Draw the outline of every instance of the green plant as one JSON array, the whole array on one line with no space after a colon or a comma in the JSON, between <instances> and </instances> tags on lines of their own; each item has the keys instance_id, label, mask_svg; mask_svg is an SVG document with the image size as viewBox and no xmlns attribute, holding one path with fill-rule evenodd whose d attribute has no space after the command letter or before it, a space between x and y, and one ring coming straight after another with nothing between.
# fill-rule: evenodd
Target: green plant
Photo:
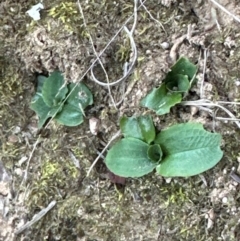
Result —
<instances>
[{"instance_id":1,"label":"green plant","mask_svg":"<svg viewBox=\"0 0 240 241\"><path fill-rule=\"evenodd\" d=\"M154 127L152 119L150 116L140 116L138 117L122 117L120 121L120 127L123 134L124 138L117 142L109 151L106 157L106 164L110 171L111 171L117 175L125 177L139 177L152 172L156 167L156 171L163 176L167 177L180 176L192 176L203 172L215 166L220 160L223 154L220 148L221 134L213 133L204 130L202 125L197 123L187 123L174 125L162 131L156 135L155 127Z\"/></svg>"},{"instance_id":2,"label":"green plant","mask_svg":"<svg viewBox=\"0 0 240 241\"><path fill-rule=\"evenodd\" d=\"M145 97L141 101L141 105L155 111L157 115L161 115L169 113L171 107L182 101L183 95L185 93L190 89L191 85L194 80L194 77L197 71L197 67L193 64L186 58L182 57L176 63L171 69L171 70L167 75L162 84L159 88L155 88Z\"/></svg>"},{"instance_id":3,"label":"green plant","mask_svg":"<svg viewBox=\"0 0 240 241\"><path fill-rule=\"evenodd\" d=\"M84 109L89 105L93 104L93 99L92 95L90 91L83 83L75 84L67 84L64 80L62 74L58 71L54 71L49 77L41 76L43 75L38 76L38 84L36 93L32 99L30 106L30 108L36 112L39 118L38 128L41 128L50 117L52 117L61 124L69 126L75 126L81 124L83 121Z\"/></svg>"}]
</instances>

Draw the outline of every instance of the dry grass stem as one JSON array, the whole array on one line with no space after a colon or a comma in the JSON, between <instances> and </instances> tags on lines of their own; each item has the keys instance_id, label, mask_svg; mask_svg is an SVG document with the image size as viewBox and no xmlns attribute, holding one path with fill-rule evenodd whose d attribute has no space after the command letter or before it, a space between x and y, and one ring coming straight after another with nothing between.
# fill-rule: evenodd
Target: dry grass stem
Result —
<instances>
[{"instance_id":1,"label":"dry grass stem","mask_svg":"<svg viewBox=\"0 0 240 241\"><path fill-rule=\"evenodd\" d=\"M56 205L56 201L54 200L55 201L51 201L47 207L41 210L38 214L34 215L34 216L31 221L28 222L18 229L15 233L17 235L21 233L26 229L30 227L35 223L38 221L44 216Z\"/></svg>"},{"instance_id":2,"label":"dry grass stem","mask_svg":"<svg viewBox=\"0 0 240 241\"><path fill-rule=\"evenodd\" d=\"M37 140L35 142L32 149L28 159L27 160L27 164L23 178L21 182L20 187L16 196L18 197L19 193L24 182L26 182L28 173L29 165L30 167L30 162L36 149L38 144L39 144L41 136L39 135Z\"/></svg>"},{"instance_id":3,"label":"dry grass stem","mask_svg":"<svg viewBox=\"0 0 240 241\"><path fill-rule=\"evenodd\" d=\"M160 21L153 17L149 10L147 8L142 1L143 0L140 0L140 2L143 7L148 14L152 20L153 20L159 25L160 25L164 32L167 34L167 33L164 27Z\"/></svg>"},{"instance_id":4,"label":"dry grass stem","mask_svg":"<svg viewBox=\"0 0 240 241\"><path fill-rule=\"evenodd\" d=\"M114 109L117 109L115 101L111 92L111 89L109 84L110 82L109 83L109 78L105 68L104 67L102 62L98 55L98 54L94 46L93 40L91 35L89 31L88 30L88 29L84 15L81 5L80 1L78 0L78 4L79 10L82 16L83 20L84 27L85 27L89 34L89 37L92 47L93 50L98 62L99 62L105 75L107 81L107 85L106 85L108 89L109 95L114 107L116 108Z\"/></svg>"},{"instance_id":5,"label":"dry grass stem","mask_svg":"<svg viewBox=\"0 0 240 241\"><path fill-rule=\"evenodd\" d=\"M201 99L204 98L204 90L203 85L204 87L204 82L206 70L206 66L208 54L208 49L205 49L204 52L204 63L202 77L200 88L200 97Z\"/></svg>"},{"instance_id":6,"label":"dry grass stem","mask_svg":"<svg viewBox=\"0 0 240 241\"><path fill-rule=\"evenodd\" d=\"M240 23L240 18L239 18L230 12L224 7L216 1L215 0L211 0L212 4L213 3L219 8L230 16L234 19Z\"/></svg>"},{"instance_id":7,"label":"dry grass stem","mask_svg":"<svg viewBox=\"0 0 240 241\"><path fill-rule=\"evenodd\" d=\"M202 100L192 101L184 101L180 103L183 105L195 106L202 107L207 107L205 106L212 107L216 107L221 109L230 116L229 120L234 121L236 125L240 128L240 123L234 115L234 114L224 107L217 102L213 102L209 100L200 99ZM214 115L214 118L222 118L220 117L215 117ZM208 112L211 114L212 114L212 111Z\"/></svg>"},{"instance_id":8,"label":"dry grass stem","mask_svg":"<svg viewBox=\"0 0 240 241\"><path fill-rule=\"evenodd\" d=\"M127 30L129 29L124 24L123 28L127 35L130 40L132 54L132 58L130 58L130 62L125 64L123 72L123 77L113 82L109 83L105 83L101 81L98 80L95 76L93 72L93 66L91 69L91 74L93 81L100 85L109 87L112 86L116 85L127 79L129 76L133 71L137 61L137 50L135 42L133 36L134 31L136 27L137 21L137 0L135 0L134 3L135 3L134 8L134 22L131 31Z\"/></svg>"},{"instance_id":9,"label":"dry grass stem","mask_svg":"<svg viewBox=\"0 0 240 241\"><path fill-rule=\"evenodd\" d=\"M86 177L88 177L91 171L96 164L98 160L102 157L104 152L106 151L108 147L112 142L113 141L118 137L119 137L121 133L119 130L118 132L114 134L110 140L106 145L104 148L101 152L102 153L99 153L97 157L92 164L87 173Z\"/></svg>"}]
</instances>

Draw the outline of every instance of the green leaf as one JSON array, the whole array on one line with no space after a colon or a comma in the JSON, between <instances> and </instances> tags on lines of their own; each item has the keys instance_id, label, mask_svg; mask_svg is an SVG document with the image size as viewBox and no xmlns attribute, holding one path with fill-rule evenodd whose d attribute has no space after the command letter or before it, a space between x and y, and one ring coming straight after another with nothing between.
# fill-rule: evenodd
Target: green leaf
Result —
<instances>
[{"instance_id":1,"label":"green leaf","mask_svg":"<svg viewBox=\"0 0 240 241\"><path fill-rule=\"evenodd\" d=\"M36 112L39 118L38 127L39 128L40 128L44 125L48 118L52 117L53 116L58 112L62 110L61 109L60 106L53 107L51 108L46 105L41 95L37 94L33 97L33 98L30 105L30 108Z\"/></svg>"},{"instance_id":2,"label":"green leaf","mask_svg":"<svg viewBox=\"0 0 240 241\"><path fill-rule=\"evenodd\" d=\"M64 99L65 98L68 91L66 84L62 75L59 71L54 71L49 77L45 79L44 84L43 82L42 93L43 99L47 106L51 107L59 105Z\"/></svg>"},{"instance_id":3,"label":"green leaf","mask_svg":"<svg viewBox=\"0 0 240 241\"><path fill-rule=\"evenodd\" d=\"M217 164L222 157L223 153L220 148L221 136L220 134L208 132L209 131L204 130L202 124L190 123L182 124L175 125L159 133L156 138L155 142L161 146L164 156L162 161L157 167L157 172L163 176L169 177L176 176L183 176L183 177L196 175L205 171L211 168Z\"/></svg>"},{"instance_id":4,"label":"green leaf","mask_svg":"<svg viewBox=\"0 0 240 241\"><path fill-rule=\"evenodd\" d=\"M183 57L182 57L171 67L171 71L169 72L164 80L165 83L171 82L175 75L179 74L188 76L188 79L190 82L196 73L197 71L197 66L190 62L187 58Z\"/></svg>"},{"instance_id":5,"label":"green leaf","mask_svg":"<svg viewBox=\"0 0 240 241\"><path fill-rule=\"evenodd\" d=\"M77 84L70 84L66 86L63 77L59 71L54 71L48 78L39 74L38 78L38 82L37 91L31 102L30 108L36 112L39 117L39 128L41 128L49 117L53 117L61 124L69 126L75 126L81 124L83 121L84 109L89 105L93 103L93 97L90 91L83 83ZM66 98L66 94L69 93L67 100Z\"/></svg>"},{"instance_id":6,"label":"green leaf","mask_svg":"<svg viewBox=\"0 0 240 241\"><path fill-rule=\"evenodd\" d=\"M150 146L149 145L148 152L148 158L152 161L156 163L159 163L161 161L163 153L162 154L162 150L159 144L154 144Z\"/></svg>"},{"instance_id":7,"label":"green leaf","mask_svg":"<svg viewBox=\"0 0 240 241\"><path fill-rule=\"evenodd\" d=\"M48 78L42 75L39 75L37 78L38 85L37 86L37 93L42 93L42 91L43 85L45 81L45 80Z\"/></svg>"},{"instance_id":8,"label":"green leaf","mask_svg":"<svg viewBox=\"0 0 240 241\"><path fill-rule=\"evenodd\" d=\"M145 97L141 100L140 104L143 106L155 111L158 115L162 115L168 113L169 113L171 107L181 102L182 98L182 97L181 93L173 92L168 91L165 84L162 84L161 87L157 88L155 88Z\"/></svg>"},{"instance_id":9,"label":"green leaf","mask_svg":"<svg viewBox=\"0 0 240 241\"><path fill-rule=\"evenodd\" d=\"M80 109L68 103L64 105L62 111L55 116L56 121L61 124L68 126L76 126L80 124L84 121L83 116L83 115Z\"/></svg>"},{"instance_id":10,"label":"green leaf","mask_svg":"<svg viewBox=\"0 0 240 241\"><path fill-rule=\"evenodd\" d=\"M183 93L188 91L190 87L190 83L188 79L188 76L186 75L176 74L178 75L174 75L171 79L172 80L167 83L166 84L167 89L172 91L177 92Z\"/></svg>"},{"instance_id":11,"label":"green leaf","mask_svg":"<svg viewBox=\"0 0 240 241\"><path fill-rule=\"evenodd\" d=\"M182 57L176 63L171 69L171 70L163 81L163 84L158 88L153 89L148 95L141 100L141 105L150 109L155 110L158 115L162 115L168 113L169 113L171 107L181 102L182 98L182 94L188 91L190 87L190 82L196 73L197 67L193 64L186 58Z\"/></svg>"},{"instance_id":12,"label":"green leaf","mask_svg":"<svg viewBox=\"0 0 240 241\"><path fill-rule=\"evenodd\" d=\"M105 162L109 170L115 174L124 177L140 177L149 173L153 171L153 170L158 164L153 162L148 158L148 154L149 145L142 141L134 138L124 138L118 142L111 148L107 154Z\"/></svg>"},{"instance_id":13,"label":"green leaf","mask_svg":"<svg viewBox=\"0 0 240 241\"><path fill-rule=\"evenodd\" d=\"M82 83L78 84L72 84L74 83L70 84L69 85L69 91L70 95L64 104L62 111L60 113L59 112L55 118L59 123L68 126L76 126L82 123L84 119L83 118L83 112L85 108L89 105L93 103L93 98L91 93L89 89Z\"/></svg>"},{"instance_id":14,"label":"green leaf","mask_svg":"<svg viewBox=\"0 0 240 241\"><path fill-rule=\"evenodd\" d=\"M78 108L79 106L80 103L83 111L88 105L92 105L93 103L93 97L91 92L88 88L87 86L82 83L76 84L72 83L68 85L69 89L69 93L71 92L70 96L68 97L67 102L68 103Z\"/></svg>"},{"instance_id":15,"label":"green leaf","mask_svg":"<svg viewBox=\"0 0 240 241\"><path fill-rule=\"evenodd\" d=\"M120 127L122 132L125 137L131 137L139 139L144 141L148 143L149 145L155 138L155 129L151 116L147 115L146 116L132 117L122 117L120 121Z\"/></svg>"}]
</instances>

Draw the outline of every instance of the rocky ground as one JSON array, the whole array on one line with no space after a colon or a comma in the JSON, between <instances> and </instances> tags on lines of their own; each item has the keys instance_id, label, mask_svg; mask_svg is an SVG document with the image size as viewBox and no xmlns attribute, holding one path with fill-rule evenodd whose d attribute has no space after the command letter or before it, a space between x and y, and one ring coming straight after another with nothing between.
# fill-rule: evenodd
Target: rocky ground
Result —
<instances>
[{"instance_id":1,"label":"rocky ground","mask_svg":"<svg viewBox=\"0 0 240 241\"><path fill-rule=\"evenodd\" d=\"M151 0L139 1L134 16L134 1L70 1L64 2L59 0L43 1L44 8L40 12L40 20L34 21L26 12L38 1L14 0L2 0L0 4L0 54L1 76L0 93L1 97L0 112L0 240L62 240L109 241L194 240L214 241L219 240L240 240L240 206L239 183L235 176L231 177L231 170L240 175L239 134L240 124L232 120L239 118L240 81L239 76L240 42L239 38L240 8L238 1L222 0L213 1L209 0L187 1L166 0L156 1ZM168 115L160 116L152 115L156 126L159 130L172 124L193 121L203 123L206 129L220 133L223 139L221 148L224 152L224 156L217 166L203 174L189 178L163 178L155 172L141 178L121 180L120 184L109 174L102 156L87 177L87 172L98 155L119 129L119 120L122 115L130 116L146 113L146 109L140 107L139 102L152 88L160 85L162 80L170 68L180 56L185 56L198 66L198 82L191 90L185 100L195 100L204 99L227 108L234 116L230 116L219 106L203 106L205 109L182 105L175 106ZM92 91L94 98L94 104L85 110L86 118L82 125L75 127L64 127L51 120L43 130L37 129L38 118L29 107L30 101L36 90L36 76L41 73L46 75L59 68L69 83L83 81ZM130 76L116 85L106 89L105 74L97 61L93 69L94 75L102 83L97 83L91 74L90 68L96 60L96 53L100 54L110 82L116 81L122 77L124 64L133 59L134 55L129 37L123 26L133 30L133 36L137 49L137 61ZM40 211L53 204L49 211L35 223L22 230L21 227L29 221L39 216ZM92 134L89 128L89 121L92 117L101 120L97 135ZM136 27L133 17L137 15Z\"/></svg>"}]
</instances>

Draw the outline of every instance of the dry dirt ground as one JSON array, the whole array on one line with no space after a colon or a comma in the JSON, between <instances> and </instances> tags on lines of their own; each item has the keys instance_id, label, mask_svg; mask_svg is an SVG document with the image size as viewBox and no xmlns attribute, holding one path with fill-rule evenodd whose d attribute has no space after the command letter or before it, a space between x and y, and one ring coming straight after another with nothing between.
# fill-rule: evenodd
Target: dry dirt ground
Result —
<instances>
[{"instance_id":1,"label":"dry dirt ground","mask_svg":"<svg viewBox=\"0 0 240 241\"><path fill-rule=\"evenodd\" d=\"M229 240L240 240L240 185L229 176L232 170L240 174L239 136L239 123L228 120L229 116L218 107L205 106L205 110L181 105L172 108L171 113L160 117L152 114L156 126L159 130L174 123L194 121L203 123L206 129L221 133L223 138L222 145L224 156L217 166L201 175L188 178L178 178L166 179L155 173L136 179L129 178L122 184L114 184L107 171L102 157L87 177L87 172L95 159L111 138L119 129L119 118L123 115L131 116L145 113L146 109L139 107L139 101L154 87L158 86L170 68L179 56L185 56L198 66L198 84L194 86L186 98L190 100L207 99L214 102L225 101L222 105L234 114L235 118L239 118L239 108L237 104L240 98L239 62L240 58L240 35L239 31L240 3L236 0L216 0L231 13L224 12L214 1L154 0L138 1L137 22L133 36L137 47L138 61L131 75L125 80L109 89L94 82L88 69L96 59L93 47L98 54L109 44L101 58L111 83L122 77L124 64L133 58L129 39L122 27L132 28L134 20L134 1L103 1L91 0L80 1L82 13L77 2L56 0L43 2L44 8L41 12L41 20L33 21L26 13L38 1L32 0L2 0L0 4L0 62L1 68L0 101L0 240L39 240L140 241L202 240L206 241ZM38 116L28 107L36 88L36 77L38 73L47 74L58 68L69 82L83 81L91 90L94 96L94 104L87 109L84 124L73 128L61 126L52 120L41 132L37 128ZM39 220L22 231L21 227L32 219L53 202L57 203ZM101 120L97 136L90 133L88 121L93 117ZM105 76L99 63L95 63L93 71L97 79L104 81ZM115 109L113 103L119 103Z\"/></svg>"}]
</instances>

